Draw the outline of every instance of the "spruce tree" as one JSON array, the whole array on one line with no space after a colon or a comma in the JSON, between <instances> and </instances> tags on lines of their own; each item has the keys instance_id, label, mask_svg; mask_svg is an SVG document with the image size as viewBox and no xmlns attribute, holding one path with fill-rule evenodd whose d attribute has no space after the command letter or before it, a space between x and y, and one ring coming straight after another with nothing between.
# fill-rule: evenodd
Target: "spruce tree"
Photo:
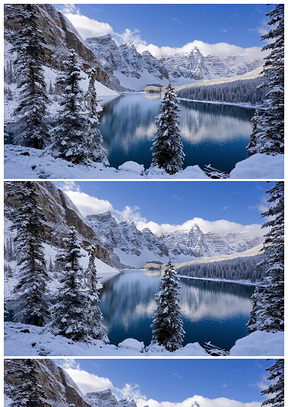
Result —
<instances>
[{"instance_id":1,"label":"spruce tree","mask_svg":"<svg viewBox=\"0 0 288 407\"><path fill-rule=\"evenodd\" d=\"M257 310L252 310L257 316L258 321L257 323L258 329L270 332L280 331L284 331L284 182L278 182L268 191L270 207L266 212L262 213L262 217L268 217L268 220L262 226L270 229L265 236L263 248L264 256L263 264L265 268L265 274L261 285L262 289L260 293L253 294L257 296L259 301Z\"/></svg>"},{"instance_id":2,"label":"spruce tree","mask_svg":"<svg viewBox=\"0 0 288 407\"><path fill-rule=\"evenodd\" d=\"M16 197L20 202L20 207L14 210L13 216L13 224L12 228L17 230L14 242L20 279L15 289L20 297L20 311L16 314L15 318L22 322L39 326L44 326L48 319L49 315L47 300L46 300L48 276L46 269L46 264L43 247L45 219L37 200L38 194L35 183L30 181L15 183L16 187Z\"/></svg>"},{"instance_id":3,"label":"spruce tree","mask_svg":"<svg viewBox=\"0 0 288 407\"><path fill-rule=\"evenodd\" d=\"M96 253L95 252L95 247L91 246L89 254L89 261L88 266L86 272L86 288L87 292L86 297L86 304L85 317L87 321L87 332L88 336L92 339L98 339L102 340L106 343L110 342L107 336L107 329L102 322L103 316L98 304L100 303L98 287L99 279L97 275L97 270L95 264Z\"/></svg>"},{"instance_id":4,"label":"spruce tree","mask_svg":"<svg viewBox=\"0 0 288 407\"><path fill-rule=\"evenodd\" d=\"M81 72L77 59L76 53L74 50L70 50L66 64L66 71L64 75L58 78L57 86L63 88L63 100L60 102L61 110L56 118L56 126L51 133L53 141L51 147L56 157L59 157L76 164L85 162L85 152L84 154L85 136L83 130L85 126L85 119L82 113L82 104L83 96L80 88Z\"/></svg>"},{"instance_id":5,"label":"spruce tree","mask_svg":"<svg viewBox=\"0 0 288 407\"><path fill-rule=\"evenodd\" d=\"M80 249L80 245L78 241L75 227L70 227L66 251L61 259L61 263L63 266L63 276L61 280L62 285L58 291L55 300L55 304L53 308L53 315L52 328L56 335L61 335L66 337L75 341L86 341L87 337L87 326L85 316L85 308L86 300L85 291L82 286L81 282L83 278L83 271L79 261L81 257Z\"/></svg>"},{"instance_id":6,"label":"spruce tree","mask_svg":"<svg viewBox=\"0 0 288 407\"><path fill-rule=\"evenodd\" d=\"M98 128L99 124L99 120L97 110L97 96L95 88L95 71L91 70L87 96L87 112L84 111L83 102L83 93L80 87L81 75L81 71L80 66L77 61L77 56L75 50L70 50L66 65L66 72L58 80L56 84L57 89L62 89L63 93L63 100L60 102L61 110L56 118L56 126L51 132L53 140L51 148L55 157L59 157L76 164L83 164L88 165L96 162L100 162L107 166L109 163L107 157L107 153L102 144L103 142L102 136Z\"/></svg>"},{"instance_id":7,"label":"spruce tree","mask_svg":"<svg viewBox=\"0 0 288 407\"><path fill-rule=\"evenodd\" d=\"M92 162L102 162L105 166L109 166L109 162L107 158L107 152L103 146L103 139L101 133L99 129L99 116L97 111L98 105L97 94L95 86L95 69L91 68L89 71L89 82L88 89L86 95L88 115L86 125L86 154L87 160L90 160Z\"/></svg>"},{"instance_id":8,"label":"spruce tree","mask_svg":"<svg viewBox=\"0 0 288 407\"><path fill-rule=\"evenodd\" d=\"M14 360L6 361L7 369L7 374L13 375L17 384L11 388L9 395L13 400L9 407L45 407L49 404L49 400L40 382L37 369L37 361L32 359L24 359L22 360Z\"/></svg>"},{"instance_id":9,"label":"spruce tree","mask_svg":"<svg viewBox=\"0 0 288 407\"><path fill-rule=\"evenodd\" d=\"M153 144L151 148L152 152L152 166L162 168L169 174L174 174L182 169L184 159L185 155L183 149L179 127L179 103L171 83L169 83L163 99L161 103L161 112L155 119L157 130L153 140Z\"/></svg>"},{"instance_id":10,"label":"spruce tree","mask_svg":"<svg viewBox=\"0 0 288 407\"><path fill-rule=\"evenodd\" d=\"M13 18L21 28L12 35L13 46L11 52L16 52L15 68L19 93L19 104L14 113L19 117L19 129L14 141L19 144L29 147L40 149L44 148L48 144L49 136L47 126L45 122L45 117L49 100L46 93L46 86L44 78L43 61L44 63L44 45L45 41L44 37L39 29L37 19L37 6L32 4L7 5L7 11L9 10L8 18Z\"/></svg>"},{"instance_id":11,"label":"spruce tree","mask_svg":"<svg viewBox=\"0 0 288 407\"><path fill-rule=\"evenodd\" d=\"M181 314L179 302L180 287L178 283L179 278L176 273L171 261L169 260L161 280L160 290L156 295L156 300L157 308L153 317L152 328L152 342L164 346L168 351L172 352L183 346L182 345L183 339L185 332L183 328L183 322L181 318Z\"/></svg>"},{"instance_id":12,"label":"spruce tree","mask_svg":"<svg viewBox=\"0 0 288 407\"><path fill-rule=\"evenodd\" d=\"M284 153L284 4L279 4L270 12L267 15L270 19L268 23L271 27L270 31L261 37L269 42L261 49L271 51L265 59L263 74L265 85L267 90L257 116L254 117L254 122L253 132L251 136L252 139L247 148L249 155L257 153L272 155Z\"/></svg>"},{"instance_id":13,"label":"spruce tree","mask_svg":"<svg viewBox=\"0 0 288 407\"><path fill-rule=\"evenodd\" d=\"M269 379L270 383L268 388L262 391L262 395L270 395L270 397L265 400L262 404L262 406L284 407L284 359L278 359L272 366L267 369L269 373L268 381Z\"/></svg>"}]
</instances>

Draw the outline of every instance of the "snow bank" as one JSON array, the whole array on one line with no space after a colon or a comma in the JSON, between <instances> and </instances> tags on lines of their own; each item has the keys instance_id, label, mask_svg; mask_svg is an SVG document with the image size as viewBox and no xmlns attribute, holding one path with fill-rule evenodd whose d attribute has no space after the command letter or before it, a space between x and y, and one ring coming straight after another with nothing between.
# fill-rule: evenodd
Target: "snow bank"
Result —
<instances>
[{"instance_id":1,"label":"snow bank","mask_svg":"<svg viewBox=\"0 0 288 407\"><path fill-rule=\"evenodd\" d=\"M230 178L235 179L284 179L284 154L279 154L274 156L262 154L256 154L244 160L237 163L235 167L230 174Z\"/></svg>"},{"instance_id":2,"label":"snow bank","mask_svg":"<svg viewBox=\"0 0 288 407\"><path fill-rule=\"evenodd\" d=\"M273 333L262 331L255 331L249 335L236 341L235 345L231 348L230 352L230 356L284 356L284 332L280 332Z\"/></svg>"},{"instance_id":3,"label":"snow bank","mask_svg":"<svg viewBox=\"0 0 288 407\"><path fill-rule=\"evenodd\" d=\"M209 356L198 343L193 344L189 344L173 353L168 352L162 347L153 345L145 349L143 343L132 338L128 338L120 343L118 347L114 345L105 344L101 341L96 341L92 344L76 342L61 336L54 336L51 332L40 327L18 323L5 322L4 342L5 356L97 356L166 356Z\"/></svg>"},{"instance_id":4,"label":"snow bank","mask_svg":"<svg viewBox=\"0 0 288 407\"><path fill-rule=\"evenodd\" d=\"M79 165L75 165L62 159L53 157L45 151L21 146L11 145L5 145L4 150L4 165L5 179L151 179L167 178L170 179L207 179L206 174L201 170L199 166L190 166L174 175L170 175L159 169L153 169L145 171L143 165L130 161L120 165L118 169L111 167L105 167L101 164L96 163L92 166Z\"/></svg>"},{"instance_id":5,"label":"snow bank","mask_svg":"<svg viewBox=\"0 0 288 407\"><path fill-rule=\"evenodd\" d=\"M169 175L163 170L155 167L144 170L143 165L130 161L124 163L117 168L109 167L104 167L100 162L90 166L80 165L76 165L59 158L55 159L46 151L21 146L11 145L4 145L4 157L5 179L210 179L201 169L198 165L186 167L186 168L173 175ZM243 161L236 164L230 175L230 179L283 179L284 175L284 155L269 156L262 154L256 154Z\"/></svg>"},{"instance_id":6,"label":"snow bank","mask_svg":"<svg viewBox=\"0 0 288 407\"><path fill-rule=\"evenodd\" d=\"M167 356L179 357L194 356L209 356L203 348L197 343L190 343L174 352L168 352L164 347L156 345L151 345L145 348L143 343L129 337L117 346L103 343L102 341L96 341L92 344L76 342L61 336L54 336L51 332L40 327L18 323L6 322L4 325L4 338L5 356L106 356L129 356L146 357L154 356L158 357ZM271 333L257 331L244 338L237 341L230 353L231 356L282 356L284 353L284 336L283 332Z\"/></svg>"}]
</instances>

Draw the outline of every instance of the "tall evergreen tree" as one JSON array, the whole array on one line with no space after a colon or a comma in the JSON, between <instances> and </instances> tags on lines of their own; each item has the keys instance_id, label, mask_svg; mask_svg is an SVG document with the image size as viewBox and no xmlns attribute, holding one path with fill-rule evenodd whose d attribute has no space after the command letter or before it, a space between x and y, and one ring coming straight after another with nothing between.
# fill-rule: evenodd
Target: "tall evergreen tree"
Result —
<instances>
[{"instance_id":1,"label":"tall evergreen tree","mask_svg":"<svg viewBox=\"0 0 288 407\"><path fill-rule=\"evenodd\" d=\"M98 304L100 303L98 287L99 279L97 275L97 270L95 264L96 255L95 251L95 247L91 246L89 254L89 261L88 266L86 272L86 288L87 292L86 297L86 306L85 315L87 322L87 333L90 338L103 340L106 343L110 342L107 336L107 329L102 322L103 316Z\"/></svg>"},{"instance_id":2,"label":"tall evergreen tree","mask_svg":"<svg viewBox=\"0 0 288 407\"><path fill-rule=\"evenodd\" d=\"M49 100L46 93L46 86L44 78L43 61L44 63L44 37L38 27L36 5L30 4L19 4L15 5L6 5L9 9L9 18L13 18L21 28L12 36L13 44L11 51L17 54L15 61L16 74L18 86L20 90L20 97L19 104L14 113L19 116L20 120L18 133L15 137L15 142L25 146L41 149L45 147L49 139L48 129L45 121L45 117Z\"/></svg>"},{"instance_id":3,"label":"tall evergreen tree","mask_svg":"<svg viewBox=\"0 0 288 407\"><path fill-rule=\"evenodd\" d=\"M51 131L53 142L51 147L54 155L76 164L88 164L100 162L107 166L109 163L107 157L107 153L103 146L103 140L99 128L99 120L97 110L97 96L95 88L95 72L92 68L89 78L89 84L87 96L87 111L85 112L83 106L83 93L80 87L81 75L81 70L77 60L77 56L75 50L70 50L66 66L66 73L58 79L55 87L63 89L63 100L59 103L62 107L56 119L56 127Z\"/></svg>"},{"instance_id":4,"label":"tall evergreen tree","mask_svg":"<svg viewBox=\"0 0 288 407\"><path fill-rule=\"evenodd\" d=\"M82 104L83 96L80 88L81 72L77 59L76 52L71 49L66 62L66 71L64 75L58 78L57 86L61 86L63 90L63 99L60 103L61 109L56 119L56 126L51 133L53 141L51 147L56 157L59 157L76 164L85 162L85 154L84 150L85 142L85 137L83 133L83 130L85 126L85 119L82 112Z\"/></svg>"},{"instance_id":5,"label":"tall evergreen tree","mask_svg":"<svg viewBox=\"0 0 288 407\"><path fill-rule=\"evenodd\" d=\"M179 302L180 287L178 283L179 278L171 261L169 260L161 280L160 290L156 295L156 300L157 308L154 315L152 325L152 343L156 343L165 347L168 351L172 352L183 346L182 345L183 339L185 332L183 328L183 322L181 318L181 312Z\"/></svg>"},{"instance_id":6,"label":"tall evergreen tree","mask_svg":"<svg viewBox=\"0 0 288 407\"><path fill-rule=\"evenodd\" d=\"M261 37L269 42L261 49L270 51L269 55L265 58L265 62L263 72L263 76L267 90L259 114L254 118L255 123L251 137L252 139L247 148L249 156L256 152L264 154L273 155L280 153L284 153L284 4L279 4L270 12L266 15L270 18L268 24L271 28L269 32ZM257 141L255 147L255 137Z\"/></svg>"},{"instance_id":7,"label":"tall evergreen tree","mask_svg":"<svg viewBox=\"0 0 288 407\"><path fill-rule=\"evenodd\" d=\"M94 162L102 162L105 166L109 166L109 162L107 158L107 152L103 146L103 139L101 133L99 129L99 116L97 111L98 105L97 94L95 86L95 69L91 68L89 71L89 81L88 90L86 94L87 106L88 110L88 114L86 126L86 154L87 160Z\"/></svg>"},{"instance_id":8,"label":"tall evergreen tree","mask_svg":"<svg viewBox=\"0 0 288 407\"><path fill-rule=\"evenodd\" d=\"M7 374L13 375L15 378L15 382L18 385L11 387L10 391L12 400L13 400L9 407L45 407L49 405L49 401L41 384L38 375L36 363L39 363L35 360L31 359L25 359L21 360L10 360L5 362L8 366L7 370Z\"/></svg>"},{"instance_id":9,"label":"tall evergreen tree","mask_svg":"<svg viewBox=\"0 0 288 407\"><path fill-rule=\"evenodd\" d=\"M269 379L270 383L268 388L262 391L262 395L270 395L270 397L265 400L262 404L262 406L284 407L284 359L278 359L274 364L267 369L269 373L268 381Z\"/></svg>"},{"instance_id":10,"label":"tall evergreen tree","mask_svg":"<svg viewBox=\"0 0 288 407\"><path fill-rule=\"evenodd\" d=\"M170 174L174 174L182 169L184 159L185 155L183 149L179 127L179 103L171 83L169 83L163 99L161 103L161 112L155 119L157 130L153 140L153 144L151 148L152 152L152 165L163 169Z\"/></svg>"},{"instance_id":11,"label":"tall evergreen tree","mask_svg":"<svg viewBox=\"0 0 288 407\"><path fill-rule=\"evenodd\" d=\"M270 208L261 215L269 218L262 226L270 229L266 235L263 247L264 257L263 263L266 269L262 284L263 288L259 294L254 294L258 299L257 311L251 309L256 315L258 319L257 325L258 329L270 332L280 330L284 330L284 182L280 181L275 184L268 192L269 196L268 202L270 203Z\"/></svg>"},{"instance_id":12,"label":"tall evergreen tree","mask_svg":"<svg viewBox=\"0 0 288 407\"><path fill-rule=\"evenodd\" d=\"M14 211L13 224L12 228L17 231L14 241L14 245L19 269L19 273L20 279L16 287L16 291L20 296L21 309L16 315L16 319L22 322L39 326L45 325L49 316L48 305L46 300L48 276L46 269L46 265L43 246L45 219L41 208L39 207L37 199L38 193L34 182L29 181L25 182L17 182L16 197L20 202L20 207Z\"/></svg>"},{"instance_id":13,"label":"tall evergreen tree","mask_svg":"<svg viewBox=\"0 0 288 407\"><path fill-rule=\"evenodd\" d=\"M80 245L78 241L75 228L71 227L69 232L67 248L61 260L64 269L63 272L63 277L61 280L62 285L58 291L56 298L56 302L53 311L53 316L52 327L55 333L56 334L64 336L75 341L86 341L88 335L87 331L88 329L85 317L85 308L86 300L85 291L82 286L81 281L83 278L83 271L79 261L81 257L80 249Z\"/></svg>"}]
</instances>

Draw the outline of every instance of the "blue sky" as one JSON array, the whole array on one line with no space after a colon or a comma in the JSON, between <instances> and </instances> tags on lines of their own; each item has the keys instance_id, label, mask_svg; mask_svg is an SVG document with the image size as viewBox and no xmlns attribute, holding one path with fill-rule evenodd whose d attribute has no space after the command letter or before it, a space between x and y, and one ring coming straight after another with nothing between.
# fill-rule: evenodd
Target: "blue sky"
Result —
<instances>
[{"instance_id":1,"label":"blue sky","mask_svg":"<svg viewBox=\"0 0 288 407\"><path fill-rule=\"evenodd\" d=\"M209 399L224 397L245 403L255 401L264 401L260 391L267 384L266 380L267 376L265 369L271 365L274 361L247 359L172 359L145 359L121 360L117 359L101 360L78 359L70 364L68 372L81 384L83 377L83 370L100 378L108 378L112 384L106 382L106 387L123 389L127 383L131 386L131 394L138 392L147 397L159 401L180 402L195 395L199 395ZM85 379L93 385L93 376ZM64 363L56 359L56 363ZM95 382L99 379L94 378Z\"/></svg>"},{"instance_id":2,"label":"blue sky","mask_svg":"<svg viewBox=\"0 0 288 407\"><path fill-rule=\"evenodd\" d=\"M68 195L80 209L84 215L98 212L113 211L125 212L128 217L141 217L159 224L166 223L179 225L195 217L210 221L216 221L221 219L246 225L264 223L260 213L267 207L266 197L269 195L265 192L274 184L260 181L182 181L101 181L79 181L71 183L56 182L57 186L64 189Z\"/></svg>"},{"instance_id":3,"label":"blue sky","mask_svg":"<svg viewBox=\"0 0 288 407\"><path fill-rule=\"evenodd\" d=\"M72 21L83 37L98 35L103 35L109 33L118 38L122 37L127 42L153 44L158 47L168 46L173 47L181 47L190 42L196 40L211 44L222 42L245 48L250 47L262 47L261 35L265 32L267 19L266 14L274 7L263 4L87 4L78 4L74 5L56 5L60 10L64 10L67 17Z\"/></svg>"}]
</instances>

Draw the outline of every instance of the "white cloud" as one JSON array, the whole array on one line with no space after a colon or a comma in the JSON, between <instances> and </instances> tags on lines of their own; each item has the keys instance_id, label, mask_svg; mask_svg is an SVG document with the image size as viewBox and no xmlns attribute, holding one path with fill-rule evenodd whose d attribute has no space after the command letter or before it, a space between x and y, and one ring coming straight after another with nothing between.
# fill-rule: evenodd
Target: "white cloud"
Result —
<instances>
[{"instance_id":1,"label":"white cloud","mask_svg":"<svg viewBox=\"0 0 288 407\"><path fill-rule=\"evenodd\" d=\"M79 10L73 5L66 5L63 10L65 15L79 32L84 39L95 36L100 36L110 34L119 45L125 43L134 44L137 50L141 53L147 50L157 58L173 55L176 53L184 53L188 54L195 46L199 48L200 52L205 56L212 54L220 57L231 56L236 56L240 55L255 58L255 56L262 58L263 54L261 51L261 47L244 48L222 42L220 43L212 44L204 43L203 41L195 40L186 44L181 47L175 48L167 46L159 47L153 44L147 44L147 42L141 38L141 32L136 28L132 29L126 28L123 33L118 33L113 30L113 27L106 23L81 15ZM257 30L262 31L265 29L264 22ZM181 21L174 18L173 20L180 23Z\"/></svg>"},{"instance_id":2,"label":"white cloud","mask_svg":"<svg viewBox=\"0 0 288 407\"><path fill-rule=\"evenodd\" d=\"M236 233L249 233L250 236L255 235L257 236L262 235L261 226L257 224L253 225L249 225L245 226L237 223L224 220L211 221L207 221L203 219L196 217L192 219L187 221L182 224L178 225L164 224L159 224L155 222L142 222L140 221L137 225L140 230L141 230L147 227L154 233L159 236L164 233L171 233L177 231L187 231L195 225L199 226L203 233L216 232L221 234Z\"/></svg>"},{"instance_id":3,"label":"white cloud","mask_svg":"<svg viewBox=\"0 0 288 407\"><path fill-rule=\"evenodd\" d=\"M65 192L72 201L77 207L81 213L84 217L88 215L95 214L100 214L108 211L112 212L113 208L112 204L107 200L102 200L84 193L79 190L64 189ZM67 189L67 183L66 186Z\"/></svg>"},{"instance_id":4,"label":"white cloud","mask_svg":"<svg viewBox=\"0 0 288 407\"><path fill-rule=\"evenodd\" d=\"M116 211L113 213L114 215L118 221L133 221L136 225L137 226L140 224L146 224L147 222L146 218L142 217L141 213L140 212L140 208L136 206L134 207L133 208L127 205L122 211Z\"/></svg>"},{"instance_id":5,"label":"white cloud","mask_svg":"<svg viewBox=\"0 0 288 407\"><path fill-rule=\"evenodd\" d=\"M223 397L215 399L208 399L201 396L196 396L188 398L181 402L173 403L166 401L159 402L155 400L151 399L147 400L137 400L137 407L144 407L146 404L150 407L191 407L192 403L198 402L201 407L260 407L262 402L258 402L244 403L240 402Z\"/></svg>"},{"instance_id":6,"label":"white cloud","mask_svg":"<svg viewBox=\"0 0 288 407\"><path fill-rule=\"evenodd\" d=\"M180 402L158 401L151 399L148 400L146 396L142 394L140 386L136 384L133 385L127 384L121 389L114 387L113 383L107 378L100 377L94 374L89 373L83 370L72 360L71 362L66 360L62 365L62 366L75 382L84 394L95 391L95 392L110 389L113 394L118 398L134 399L138 407L143 407L147 406L152 407L190 407L197 401L201 407L260 407L262 402L256 402L244 403L222 397L214 399L205 398L197 395L188 398Z\"/></svg>"},{"instance_id":7,"label":"white cloud","mask_svg":"<svg viewBox=\"0 0 288 407\"><path fill-rule=\"evenodd\" d=\"M127 204L123 210L116 210L108 200L103 200L80 191L79 187L72 181L64 182L64 184L62 188L68 196L80 211L83 216L94 214L100 214L109 211L115 217L118 222L125 221L130 221L135 223L136 227L140 230L148 228L158 236L165 233L171 233L177 231L187 231L197 224L203 233L215 232L219 234L238 233L247 233L250 237L255 236L264 235L260 224L245 225L247 226L234 222L231 222L223 219L215 221L209 221L196 217L186 221L182 224L159 224L153 221L149 221L141 215L140 208L136 206L132 207Z\"/></svg>"},{"instance_id":8,"label":"white cloud","mask_svg":"<svg viewBox=\"0 0 288 407\"><path fill-rule=\"evenodd\" d=\"M94 374L92 374L81 369L79 366L74 368L69 367L67 368L64 364L63 368L75 382L78 386L82 393L85 394L89 392L94 392L101 391L109 389L113 389L113 385L111 381L107 378L100 377Z\"/></svg>"},{"instance_id":9,"label":"white cloud","mask_svg":"<svg viewBox=\"0 0 288 407\"><path fill-rule=\"evenodd\" d=\"M238 46L222 42L214 44L209 44L202 41L195 40L186 44L181 47L176 48L168 47L158 47L150 43L146 48L157 58L173 55L177 53L182 53L189 54L194 47L197 47L203 55L203 56L207 56L211 54L219 57L234 56L245 56L248 58L257 55L257 57L261 58L263 57L262 52L260 47L243 48Z\"/></svg>"},{"instance_id":10,"label":"white cloud","mask_svg":"<svg viewBox=\"0 0 288 407\"><path fill-rule=\"evenodd\" d=\"M83 39L85 39L89 37L100 36L113 33L113 29L108 23L100 22L80 14L79 12L71 12L65 13L65 15L79 32Z\"/></svg>"}]
</instances>

